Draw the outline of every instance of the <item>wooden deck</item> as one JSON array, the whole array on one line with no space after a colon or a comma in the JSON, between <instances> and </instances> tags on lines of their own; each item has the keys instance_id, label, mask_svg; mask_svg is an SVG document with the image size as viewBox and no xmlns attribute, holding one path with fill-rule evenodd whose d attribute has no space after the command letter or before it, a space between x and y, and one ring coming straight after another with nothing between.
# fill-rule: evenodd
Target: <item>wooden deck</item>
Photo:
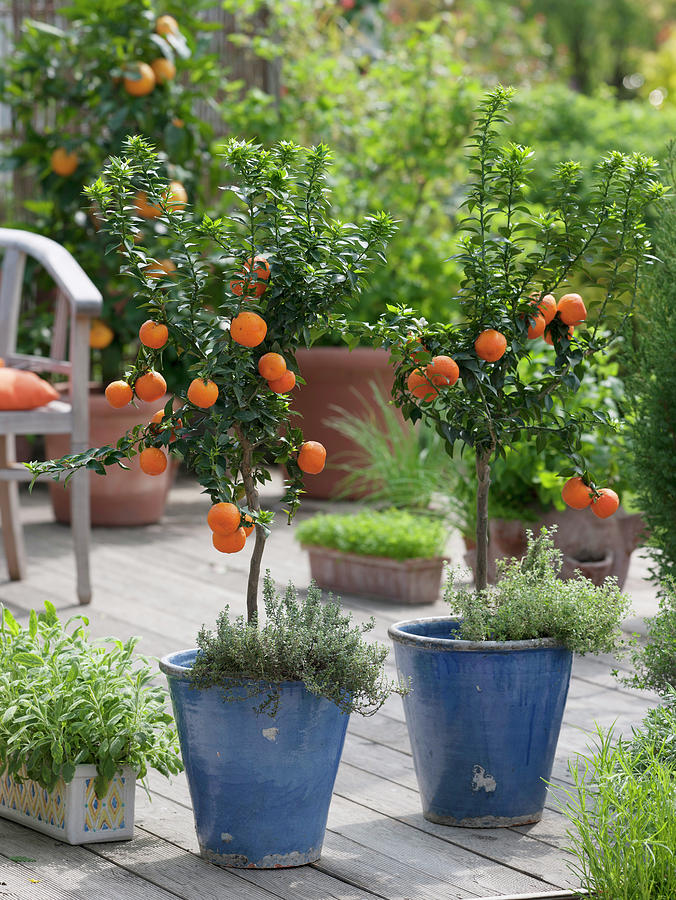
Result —
<instances>
[{"instance_id":1,"label":"wooden deck","mask_svg":"<svg viewBox=\"0 0 676 900\"><path fill-rule=\"evenodd\" d=\"M428 823L421 814L401 701L394 696L374 718L352 717L334 794L322 859L316 864L296 869L263 871L221 869L199 859L189 795L184 776L169 782L151 775L152 802L139 787L137 798L136 838L131 842L70 847L0 818L0 897L40 900L111 900L184 898L188 900L373 900L446 900L469 897L564 897L575 884L567 867L565 820L552 797L542 822L534 826L487 830L451 828ZM183 479L175 486L165 519L159 525L133 529L96 529L93 535L93 604L81 611L75 604L74 569L69 528L53 524L44 489L22 499L30 568L26 582L8 583L0 559L0 598L22 622L48 598L64 614L86 613L95 635L142 636L140 651L157 656L189 646L202 623L212 624L224 603L242 612L248 554L225 558L212 549L205 522L206 502L192 482ZM585 747L595 722L625 731L640 720L656 698L623 688L611 674L611 659L577 658L553 777L558 784L569 783L566 760ZM264 561L280 584L292 579L301 589L310 581L307 561L280 514ZM376 617L376 639L385 640L388 623L411 616L412 608L345 597L342 602L358 617ZM649 600L639 561L633 566L628 587ZM444 614L441 604L414 608L414 615ZM325 505L306 501L301 518ZM459 561L458 547L452 541L451 554Z\"/></svg>"}]
</instances>

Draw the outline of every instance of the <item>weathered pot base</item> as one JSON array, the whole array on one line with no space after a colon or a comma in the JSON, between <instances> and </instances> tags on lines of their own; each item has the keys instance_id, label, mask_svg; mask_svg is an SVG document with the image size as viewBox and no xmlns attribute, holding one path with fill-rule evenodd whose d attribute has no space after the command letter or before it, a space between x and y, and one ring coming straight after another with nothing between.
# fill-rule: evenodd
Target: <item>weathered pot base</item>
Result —
<instances>
[{"instance_id":1,"label":"weathered pot base","mask_svg":"<svg viewBox=\"0 0 676 900\"><path fill-rule=\"evenodd\" d=\"M438 816L428 811L423 813L425 819L436 824L459 827L474 828L488 828L516 826L534 824L540 821L543 813L539 812L533 814L514 817L497 817L489 816L464 818L459 820L449 816Z\"/></svg>"},{"instance_id":2,"label":"weathered pot base","mask_svg":"<svg viewBox=\"0 0 676 900\"><path fill-rule=\"evenodd\" d=\"M206 848L200 847L200 856L209 862L223 867L255 869L272 869L298 867L318 861L321 854L321 848L317 851L314 847L305 853L297 852L282 854L270 854L255 862L250 862L246 856L239 854L219 854Z\"/></svg>"}]
</instances>

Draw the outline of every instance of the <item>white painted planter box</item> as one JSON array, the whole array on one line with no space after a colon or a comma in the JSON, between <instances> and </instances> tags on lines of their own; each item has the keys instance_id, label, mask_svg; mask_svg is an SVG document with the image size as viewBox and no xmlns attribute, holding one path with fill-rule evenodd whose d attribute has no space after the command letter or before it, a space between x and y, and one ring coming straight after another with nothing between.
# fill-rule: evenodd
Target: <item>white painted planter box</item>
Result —
<instances>
[{"instance_id":1,"label":"white painted planter box","mask_svg":"<svg viewBox=\"0 0 676 900\"><path fill-rule=\"evenodd\" d=\"M136 773L129 766L114 777L105 796L101 798L97 797L94 788L97 768L93 765L79 765L71 782L67 784L60 778L53 790L49 792L33 781L25 779L21 785L6 773L0 776L0 817L6 818L70 844L80 844L96 842L127 840L133 838Z\"/></svg>"}]
</instances>

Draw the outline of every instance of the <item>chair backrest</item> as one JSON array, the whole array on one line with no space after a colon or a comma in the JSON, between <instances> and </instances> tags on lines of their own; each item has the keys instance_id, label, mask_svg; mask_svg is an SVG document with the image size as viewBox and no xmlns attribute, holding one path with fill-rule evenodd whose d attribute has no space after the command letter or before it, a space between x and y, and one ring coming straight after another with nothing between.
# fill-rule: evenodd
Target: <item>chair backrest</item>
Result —
<instances>
[{"instance_id":1,"label":"chair backrest","mask_svg":"<svg viewBox=\"0 0 676 900\"><path fill-rule=\"evenodd\" d=\"M65 357L69 318L85 317L89 318L100 314L102 303L101 294L69 252L56 242L44 236L21 230L0 228L0 249L5 248L0 283L0 357L9 363L46 371L69 372L71 367ZM15 353L25 265L27 255L33 258L47 271L57 285L58 293L50 358L44 358Z\"/></svg>"}]
</instances>

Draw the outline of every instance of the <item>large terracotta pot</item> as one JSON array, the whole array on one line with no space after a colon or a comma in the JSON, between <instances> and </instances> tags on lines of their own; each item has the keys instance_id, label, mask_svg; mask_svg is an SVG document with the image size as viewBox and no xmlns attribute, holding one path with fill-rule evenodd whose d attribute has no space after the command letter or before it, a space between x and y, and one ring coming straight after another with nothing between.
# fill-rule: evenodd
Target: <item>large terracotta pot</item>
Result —
<instances>
[{"instance_id":1,"label":"large terracotta pot","mask_svg":"<svg viewBox=\"0 0 676 900\"><path fill-rule=\"evenodd\" d=\"M334 406L357 415L364 415L365 404L373 396L371 384L375 383L387 398L391 396L394 374L387 351L378 349L360 348L350 351L344 347L317 347L309 349L299 349L296 355L301 375L307 383L295 389L292 395L292 408L303 417L294 417L295 423L300 425L307 440L317 440L327 448L327 466L322 473L304 478L308 497L329 498L336 495L338 483L345 477L345 473L335 467L335 460L344 460L350 451L357 449L352 442L324 423L337 414Z\"/></svg>"},{"instance_id":2,"label":"large terracotta pot","mask_svg":"<svg viewBox=\"0 0 676 900\"><path fill-rule=\"evenodd\" d=\"M568 508L562 511L554 509L542 514L536 522L525 522L518 520L492 519L489 524L488 580L494 583L496 575L496 560L505 557L520 557L524 555L527 545L526 531L530 528L535 534L543 527L558 526L553 542L563 554L562 578L572 578L577 569L598 586L610 575L617 577L619 588L623 586L627 576L631 554L639 544L644 532L644 524L639 514L628 514L621 510L609 519L600 519L592 514L590 510L575 510ZM476 551L472 546L465 556L466 563L474 570Z\"/></svg>"},{"instance_id":3,"label":"large terracotta pot","mask_svg":"<svg viewBox=\"0 0 676 900\"><path fill-rule=\"evenodd\" d=\"M128 471L116 466L108 467L106 477L91 472L90 479L92 525L101 526L129 526L150 524L158 521L162 516L175 469L171 464L161 476L149 476L141 472L137 456L126 463ZM89 394L90 446L99 447L106 445L114 446L122 435L135 425L148 422L153 414L164 407L169 397L165 396L152 403L137 401L121 409L114 409L107 402L101 389L92 387ZM49 482L50 496L55 517L58 522L70 523L70 491L59 483ZM46 435L46 458L57 458L70 453L69 435Z\"/></svg>"}]
</instances>

